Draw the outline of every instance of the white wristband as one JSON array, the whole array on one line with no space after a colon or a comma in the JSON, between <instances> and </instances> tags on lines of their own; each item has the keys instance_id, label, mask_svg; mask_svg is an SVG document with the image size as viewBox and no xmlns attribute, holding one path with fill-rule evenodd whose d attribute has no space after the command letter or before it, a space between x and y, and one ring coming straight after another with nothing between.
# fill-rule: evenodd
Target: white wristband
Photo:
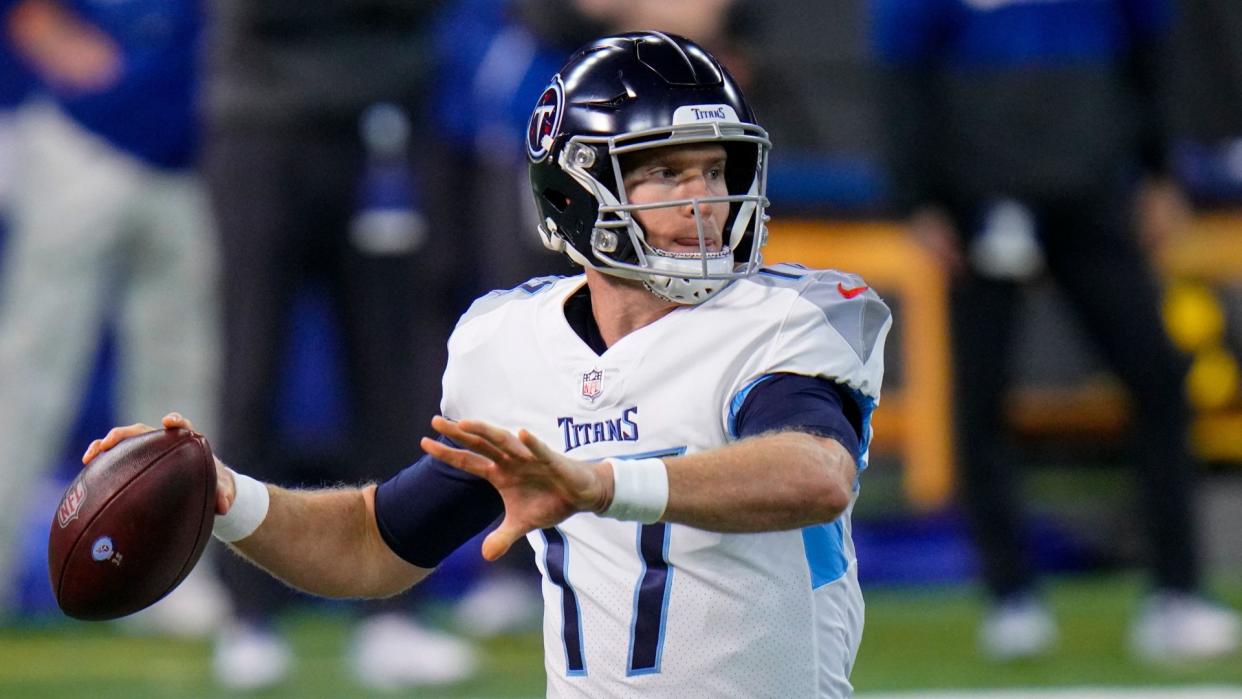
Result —
<instances>
[{"instance_id":1,"label":"white wristband","mask_svg":"<svg viewBox=\"0 0 1242 699\"><path fill-rule=\"evenodd\" d=\"M637 521L650 524L659 521L666 509L669 496L669 485L666 465L661 458L647 458L634 460L614 459L607 460L612 466L614 477L614 490L612 502L601 516L628 521Z\"/></svg>"},{"instance_id":2,"label":"white wristband","mask_svg":"<svg viewBox=\"0 0 1242 699\"><path fill-rule=\"evenodd\" d=\"M235 499L228 513L224 515L217 515L214 520L213 533L216 537L225 542L234 542L250 536L265 519L269 509L270 497L266 485L259 481L229 469L235 484Z\"/></svg>"}]
</instances>

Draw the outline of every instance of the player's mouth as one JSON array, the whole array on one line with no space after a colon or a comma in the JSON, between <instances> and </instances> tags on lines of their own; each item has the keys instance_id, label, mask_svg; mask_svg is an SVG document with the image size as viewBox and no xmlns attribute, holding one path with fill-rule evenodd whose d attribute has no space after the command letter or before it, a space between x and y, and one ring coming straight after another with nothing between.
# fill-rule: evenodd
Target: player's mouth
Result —
<instances>
[{"instance_id":1,"label":"player's mouth","mask_svg":"<svg viewBox=\"0 0 1242 699\"><path fill-rule=\"evenodd\" d=\"M721 248L721 241L711 238L705 239L701 248L698 236L696 236L674 238L669 251L676 252L699 252L702 248L709 252L718 252Z\"/></svg>"}]
</instances>

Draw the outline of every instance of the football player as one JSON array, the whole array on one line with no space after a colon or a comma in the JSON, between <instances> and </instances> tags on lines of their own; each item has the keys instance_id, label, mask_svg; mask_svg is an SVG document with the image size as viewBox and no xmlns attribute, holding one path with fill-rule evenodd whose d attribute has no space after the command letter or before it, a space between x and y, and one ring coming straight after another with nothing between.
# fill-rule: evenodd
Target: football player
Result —
<instances>
[{"instance_id":1,"label":"football player","mask_svg":"<svg viewBox=\"0 0 1242 699\"><path fill-rule=\"evenodd\" d=\"M216 534L269 572L306 591L329 596L392 595L417 582L458 546L500 519L483 544L484 557L494 560L522 535L533 544L543 578L545 654L549 697L839 697L851 694L849 676L864 624L849 517L867 459L872 411L879 400L889 309L857 276L788 265L762 266L769 141L729 74L700 46L675 36L645 31L600 39L577 52L550 83L531 115L526 142L543 243L583 265L580 276L539 279L482 297L461 318L449 342L450 357L443 381L442 414L431 421L440 438L422 440L428 455L383 484L356 489L292 491L260 483L221 466ZM134 424L90 445L85 460L129 435L149 428ZM189 425L174 413L163 425Z\"/></svg>"}]
</instances>

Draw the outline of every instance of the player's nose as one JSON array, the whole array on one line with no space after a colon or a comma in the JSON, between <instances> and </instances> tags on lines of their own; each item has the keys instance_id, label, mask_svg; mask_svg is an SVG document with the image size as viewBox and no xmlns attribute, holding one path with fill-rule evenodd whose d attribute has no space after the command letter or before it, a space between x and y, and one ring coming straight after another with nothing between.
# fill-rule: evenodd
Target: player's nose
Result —
<instances>
[{"instance_id":1,"label":"player's nose","mask_svg":"<svg viewBox=\"0 0 1242 699\"><path fill-rule=\"evenodd\" d=\"M694 201L713 195L705 177L701 176L691 177L683 182L681 196L687 202L679 208L683 216L692 217L697 209L700 217L709 221L714 214L712 207L708 204Z\"/></svg>"},{"instance_id":2,"label":"player's nose","mask_svg":"<svg viewBox=\"0 0 1242 699\"><path fill-rule=\"evenodd\" d=\"M701 172L697 172L692 175L684 178L682 181L683 192L687 198L709 196L711 189L706 174Z\"/></svg>"}]
</instances>

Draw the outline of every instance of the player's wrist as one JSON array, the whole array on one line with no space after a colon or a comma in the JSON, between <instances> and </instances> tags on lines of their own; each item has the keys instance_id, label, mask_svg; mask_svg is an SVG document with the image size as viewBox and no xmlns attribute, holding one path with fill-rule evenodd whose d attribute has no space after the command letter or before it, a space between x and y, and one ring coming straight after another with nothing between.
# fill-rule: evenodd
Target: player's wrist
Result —
<instances>
[{"instance_id":1,"label":"player's wrist","mask_svg":"<svg viewBox=\"0 0 1242 699\"><path fill-rule=\"evenodd\" d=\"M667 468L663 460L658 458L639 459L606 459L612 470L612 495L600 515L605 517L622 520L652 523L659 521L664 515L669 500L669 488Z\"/></svg>"},{"instance_id":2,"label":"player's wrist","mask_svg":"<svg viewBox=\"0 0 1242 699\"><path fill-rule=\"evenodd\" d=\"M594 474L597 490L588 497L584 510L602 516L611 504L614 496L614 470L610 459L589 464Z\"/></svg>"},{"instance_id":3,"label":"player's wrist","mask_svg":"<svg viewBox=\"0 0 1242 699\"><path fill-rule=\"evenodd\" d=\"M270 506L270 495L265 484L257 480L228 468L234 484L235 497L226 515L216 515L213 526L213 534L222 541L230 543L249 537L262 523L266 517Z\"/></svg>"}]
</instances>

